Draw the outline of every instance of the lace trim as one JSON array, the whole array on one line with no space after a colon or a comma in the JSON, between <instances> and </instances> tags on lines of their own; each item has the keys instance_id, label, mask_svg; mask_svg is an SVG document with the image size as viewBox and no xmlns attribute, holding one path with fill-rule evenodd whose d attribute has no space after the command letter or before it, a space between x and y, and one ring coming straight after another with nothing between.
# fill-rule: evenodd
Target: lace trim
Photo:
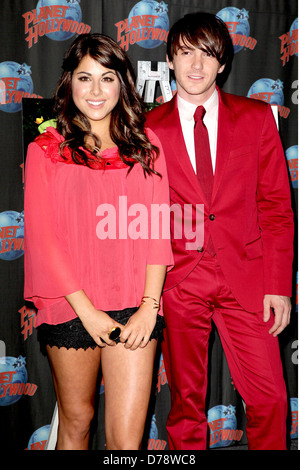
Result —
<instances>
[{"instance_id":1,"label":"lace trim","mask_svg":"<svg viewBox=\"0 0 300 470\"><path fill-rule=\"evenodd\" d=\"M83 326L79 318L78 317L70 321L57 325L43 324L38 327L38 336L43 352L46 352L46 344L51 347L55 346L59 348L64 347L68 349L72 348L77 349L86 349L90 348L94 349L98 346ZM119 311L110 311L106 312L109 316L124 325L126 324L131 315L133 315L137 310L137 308L129 308ZM165 326L164 318L160 315L157 315L157 320L153 331L150 337L150 340L155 339L163 339L163 330Z\"/></svg>"}]
</instances>

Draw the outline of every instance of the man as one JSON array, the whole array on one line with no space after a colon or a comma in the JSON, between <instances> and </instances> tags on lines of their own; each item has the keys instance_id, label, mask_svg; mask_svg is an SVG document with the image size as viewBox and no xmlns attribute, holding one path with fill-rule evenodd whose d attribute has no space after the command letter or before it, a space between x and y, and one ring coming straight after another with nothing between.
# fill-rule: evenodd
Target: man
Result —
<instances>
[{"instance_id":1,"label":"man","mask_svg":"<svg viewBox=\"0 0 300 470\"><path fill-rule=\"evenodd\" d=\"M288 176L284 154L270 106L262 102L225 93L216 86L216 78L224 71L232 56L232 43L226 25L215 16L207 13L196 13L187 15L174 24L169 33L167 48L167 61L176 78L177 92L173 99L148 113L147 123L156 133L162 142L167 162L172 206L184 208L186 204L193 204L193 224L197 204L204 204L204 242L195 249L190 242L190 235L184 232L182 237L174 236L176 222L172 223L175 266L167 275L163 300L166 325L166 334L163 349L166 370L171 391L171 410L168 418L167 427L170 448L179 450L207 449L207 423L205 415L205 400L207 383L208 342L213 319L219 333L234 383L246 404L248 449L286 449L286 429L287 401L277 336L290 322L293 246L293 223ZM205 109L204 127L198 115L202 105ZM205 151L207 139L206 128L209 135L209 148ZM210 158L205 164L205 154Z\"/></svg>"}]
</instances>

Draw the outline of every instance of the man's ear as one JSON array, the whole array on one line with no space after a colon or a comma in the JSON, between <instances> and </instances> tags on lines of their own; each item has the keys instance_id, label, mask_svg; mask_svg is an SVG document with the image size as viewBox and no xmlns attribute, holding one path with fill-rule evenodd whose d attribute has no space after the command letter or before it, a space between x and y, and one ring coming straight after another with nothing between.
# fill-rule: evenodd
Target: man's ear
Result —
<instances>
[{"instance_id":1,"label":"man's ear","mask_svg":"<svg viewBox=\"0 0 300 470\"><path fill-rule=\"evenodd\" d=\"M220 67L218 71L219 74L223 72L226 64L224 64L221 66Z\"/></svg>"},{"instance_id":2,"label":"man's ear","mask_svg":"<svg viewBox=\"0 0 300 470\"><path fill-rule=\"evenodd\" d=\"M172 70L174 70L173 62L169 60L168 55L166 55L166 61L168 65L168 67Z\"/></svg>"}]
</instances>

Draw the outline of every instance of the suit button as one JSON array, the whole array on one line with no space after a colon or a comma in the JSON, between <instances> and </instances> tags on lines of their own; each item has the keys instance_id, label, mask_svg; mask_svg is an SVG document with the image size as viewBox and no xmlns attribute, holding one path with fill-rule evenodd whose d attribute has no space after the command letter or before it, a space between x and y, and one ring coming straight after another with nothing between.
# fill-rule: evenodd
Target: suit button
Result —
<instances>
[{"instance_id":1,"label":"suit button","mask_svg":"<svg viewBox=\"0 0 300 470\"><path fill-rule=\"evenodd\" d=\"M203 252L203 246L201 246L197 248L197 252Z\"/></svg>"},{"instance_id":2,"label":"suit button","mask_svg":"<svg viewBox=\"0 0 300 470\"><path fill-rule=\"evenodd\" d=\"M211 221L215 220L215 215L214 214L210 214L209 217L209 218Z\"/></svg>"}]
</instances>

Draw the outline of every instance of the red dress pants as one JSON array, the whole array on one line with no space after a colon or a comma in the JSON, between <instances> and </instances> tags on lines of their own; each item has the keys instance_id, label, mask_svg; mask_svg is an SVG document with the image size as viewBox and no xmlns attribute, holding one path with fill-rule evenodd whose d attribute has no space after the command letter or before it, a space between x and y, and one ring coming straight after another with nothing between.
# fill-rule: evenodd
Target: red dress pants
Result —
<instances>
[{"instance_id":1,"label":"red dress pants","mask_svg":"<svg viewBox=\"0 0 300 470\"><path fill-rule=\"evenodd\" d=\"M166 323L165 340L162 344L162 348L167 376L171 392L171 408L167 422L167 428L170 450L207 450L207 421L205 413L205 402L207 386L208 345L211 328L212 319L218 330L234 384L246 404L248 450L286 450L286 428L287 406L286 390L283 375L278 340L267 332L273 323L273 318L267 323L263 323L263 309L256 313L245 312L234 298L225 280L216 257L206 255L185 280L176 287L165 292L163 296L164 310ZM256 294L249 291L249 295Z\"/></svg>"}]
</instances>

